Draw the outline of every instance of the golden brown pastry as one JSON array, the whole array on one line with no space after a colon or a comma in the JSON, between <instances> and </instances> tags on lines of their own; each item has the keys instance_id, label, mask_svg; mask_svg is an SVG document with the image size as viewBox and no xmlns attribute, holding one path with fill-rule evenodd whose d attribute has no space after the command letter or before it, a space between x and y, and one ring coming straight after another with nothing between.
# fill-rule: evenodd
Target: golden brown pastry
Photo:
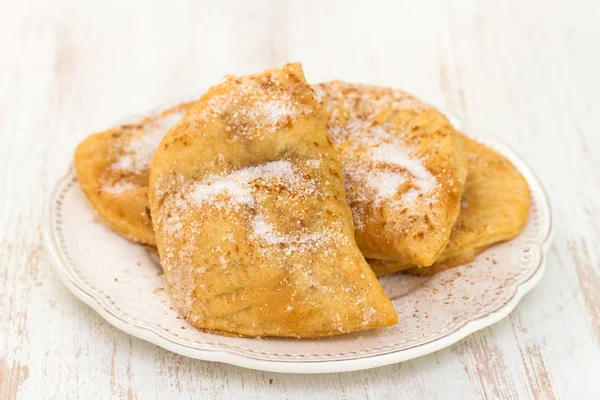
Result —
<instances>
[{"instance_id":1,"label":"golden brown pastry","mask_svg":"<svg viewBox=\"0 0 600 400\"><path fill-rule=\"evenodd\" d=\"M460 210L460 200L467 172L461 141L446 117L430 106L404 92L387 88L334 81L314 86L329 115L328 128L341 162L348 200L353 212L356 240L365 257L413 264L432 265L448 242L449 236Z\"/></svg>"},{"instance_id":2,"label":"golden brown pastry","mask_svg":"<svg viewBox=\"0 0 600 400\"><path fill-rule=\"evenodd\" d=\"M153 116L147 117L135 124L124 125L87 137L77 148L75 154L75 168L81 188L99 214L108 225L124 236L132 240L150 245L156 245L148 205L148 176L150 163L155 150L163 136L176 122L180 120L193 103L185 103Z\"/></svg>"},{"instance_id":3,"label":"golden brown pastry","mask_svg":"<svg viewBox=\"0 0 600 400\"><path fill-rule=\"evenodd\" d=\"M168 133L161 143L152 162L149 195L158 248L170 294L176 307L196 327L209 331L250 336L318 337L393 325L398 321L395 311L354 241L351 211L346 201L338 160L327 133L324 115L310 86L306 83L300 64L288 64L281 68L243 77L229 77L206 93L175 128Z\"/></svg>"},{"instance_id":4,"label":"golden brown pastry","mask_svg":"<svg viewBox=\"0 0 600 400\"><path fill-rule=\"evenodd\" d=\"M451 176L464 174L460 170L461 160L459 147L453 156L447 157L455 142L453 133L445 118L425 104L405 93L388 89L333 82L314 86L326 98L331 112L330 131L341 154L349 197L355 220L358 243L366 256L419 262L426 265L434 260L448 236L458 202L455 194L461 190L463 177L453 182ZM82 187L103 218L120 233L134 240L151 245L155 243L146 200L148 167L158 140L164 135L168 126L180 117L191 105L186 104L167 111L159 116L147 118L138 125L114 129L92 136L81 144L76 154L76 165ZM420 159L409 151L426 152L426 158ZM369 136L369 143L359 142L358 134ZM409 124L412 131L408 134L401 131ZM349 117L341 121L339 112Z\"/></svg>"},{"instance_id":5,"label":"golden brown pastry","mask_svg":"<svg viewBox=\"0 0 600 400\"><path fill-rule=\"evenodd\" d=\"M526 224L530 202L530 191L525 179L508 159L484 145L461 134L468 164L468 175L462 200L462 210L452 231L449 243L435 263L431 267L419 268L412 264L373 260L369 260L369 263L378 276L408 269L409 274L430 275L445 269L470 262L481 252L495 243L512 239L522 232Z\"/></svg>"}]
</instances>

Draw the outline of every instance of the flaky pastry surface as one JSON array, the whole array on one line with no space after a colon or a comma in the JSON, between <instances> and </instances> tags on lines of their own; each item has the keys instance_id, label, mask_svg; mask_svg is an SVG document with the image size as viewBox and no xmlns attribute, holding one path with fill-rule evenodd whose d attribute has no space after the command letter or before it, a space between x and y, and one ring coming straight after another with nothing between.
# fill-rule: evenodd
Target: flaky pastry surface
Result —
<instances>
[{"instance_id":1,"label":"flaky pastry surface","mask_svg":"<svg viewBox=\"0 0 600 400\"><path fill-rule=\"evenodd\" d=\"M461 141L446 117L434 108L405 92L388 88L334 81L314 86L328 114L328 129L340 158L348 200L353 212L356 240L365 257L413 264L430 265L436 260L448 241L452 227L460 211L460 202L467 171Z\"/></svg>"},{"instance_id":2,"label":"flaky pastry surface","mask_svg":"<svg viewBox=\"0 0 600 400\"><path fill-rule=\"evenodd\" d=\"M205 94L182 120L162 141L153 160L150 177L150 203L159 251L171 297L182 314L198 328L219 333L255 336L318 337L393 325L398 321L395 311L355 243L351 212L346 200L338 159L327 132L324 115L313 91L306 82L300 64L289 64L284 67L245 77L228 77Z\"/></svg>"},{"instance_id":3,"label":"flaky pastry surface","mask_svg":"<svg viewBox=\"0 0 600 400\"><path fill-rule=\"evenodd\" d=\"M136 123L119 126L87 137L76 149L74 161L77 176L81 188L103 220L120 234L132 240L154 246L155 241L148 204L148 179L150 163L156 148L164 135L181 118L193 103L183 103L156 115L145 117Z\"/></svg>"},{"instance_id":4,"label":"flaky pastry surface","mask_svg":"<svg viewBox=\"0 0 600 400\"><path fill-rule=\"evenodd\" d=\"M443 270L470 262L481 252L495 243L512 239L522 232L526 224L531 200L527 181L508 159L486 146L461 134L468 164L468 175L462 200L461 212L453 229L447 246L432 266L419 268L412 264L373 260L369 260L369 263L378 276L405 270L416 275L430 275Z\"/></svg>"}]
</instances>

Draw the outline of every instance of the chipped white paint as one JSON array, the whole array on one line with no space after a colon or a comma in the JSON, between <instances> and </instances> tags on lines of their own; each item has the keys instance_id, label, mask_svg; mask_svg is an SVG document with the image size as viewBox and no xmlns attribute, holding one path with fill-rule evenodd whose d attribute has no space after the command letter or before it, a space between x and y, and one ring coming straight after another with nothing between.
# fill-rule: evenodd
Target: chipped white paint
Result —
<instances>
[{"instance_id":1,"label":"chipped white paint","mask_svg":"<svg viewBox=\"0 0 600 400\"><path fill-rule=\"evenodd\" d=\"M3 3L0 22L0 398L230 398L293 398L297 397L362 398L599 398L600 384L596 376L600 366L600 157L599 69L600 9L594 0L580 1L569 6L559 1L498 2L464 1L453 5L441 0L402 3L372 0L360 6L343 1L285 4L279 1L227 2L141 2L127 10L119 2L40 1ZM186 359L128 336L109 325L62 287L41 246L41 202L58 176L65 170L76 144L89 132L105 128L116 119L185 97L220 79L223 74L257 71L290 60L302 60L308 79L313 82L335 78L397 86L447 108L479 126L487 126L517 148L538 173L550 194L557 228L545 278L505 320L435 354L401 364L361 372L326 375L287 375L252 371L230 366Z\"/></svg>"}]
</instances>

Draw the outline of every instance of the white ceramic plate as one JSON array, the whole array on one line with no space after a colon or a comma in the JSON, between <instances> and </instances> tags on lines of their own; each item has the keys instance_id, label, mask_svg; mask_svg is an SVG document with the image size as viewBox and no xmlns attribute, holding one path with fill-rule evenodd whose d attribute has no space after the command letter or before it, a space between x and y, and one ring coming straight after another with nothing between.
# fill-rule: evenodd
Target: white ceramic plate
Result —
<instances>
[{"instance_id":1,"label":"white ceramic plate","mask_svg":"<svg viewBox=\"0 0 600 400\"><path fill-rule=\"evenodd\" d=\"M114 326L130 334L182 355L203 360L217 361L265 371L306 373L350 371L370 368L403 361L431 353L448 346L476 331L496 322L510 313L524 294L535 286L542 276L551 234L551 213L547 197L539 181L524 161L498 139L491 136L480 136L453 120L462 130L507 156L527 178L532 192L532 204L527 228L517 239L490 248L470 264L442 272L431 277L415 277L399 273L379 279L398 312L399 322L396 327L323 339L305 340L265 338L261 339L227 337L198 331L182 319L170 306L160 266L144 247L124 239L101 222L79 188L72 167L58 183L47 204L45 226L47 246L62 280L72 292Z\"/></svg>"}]
</instances>

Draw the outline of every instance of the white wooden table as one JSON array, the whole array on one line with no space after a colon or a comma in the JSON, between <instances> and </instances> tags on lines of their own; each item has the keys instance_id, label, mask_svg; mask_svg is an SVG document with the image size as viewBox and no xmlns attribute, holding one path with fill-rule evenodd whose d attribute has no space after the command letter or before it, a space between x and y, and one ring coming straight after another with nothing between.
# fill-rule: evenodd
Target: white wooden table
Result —
<instances>
[{"instance_id":1,"label":"white wooden table","mask_svg":"<svg viewBox=\"0 0 600 400\"><path fill-rule=\"evenodd\" d=\"M562 1L464 1L452 5L446 1L366 1L362 5L348 0L283 3L279 1L217 2L204 1L166 2L0 1L0 399L131 398L331 398L335 399L394 398L444 399L487 398L579 399L600 397L600 77L600 2L580 0L569 5ZM73 296L59 280L44 251L41 234L41 204L56 179L65 171L77 143L90 133L107 127L122 117L195 95L226 73L248 73L289 61L302 61L309 81L315 82L334 78L390 85L406 89L502 136L530 162L549 191L555 220L555 243L549 255L547 272L539 286L526 296L510 317L440 352L408 362L361 372L325 375L289 375L259 372L221 364L186 359L116 330Z\"/></svg>"}]
</instances>

